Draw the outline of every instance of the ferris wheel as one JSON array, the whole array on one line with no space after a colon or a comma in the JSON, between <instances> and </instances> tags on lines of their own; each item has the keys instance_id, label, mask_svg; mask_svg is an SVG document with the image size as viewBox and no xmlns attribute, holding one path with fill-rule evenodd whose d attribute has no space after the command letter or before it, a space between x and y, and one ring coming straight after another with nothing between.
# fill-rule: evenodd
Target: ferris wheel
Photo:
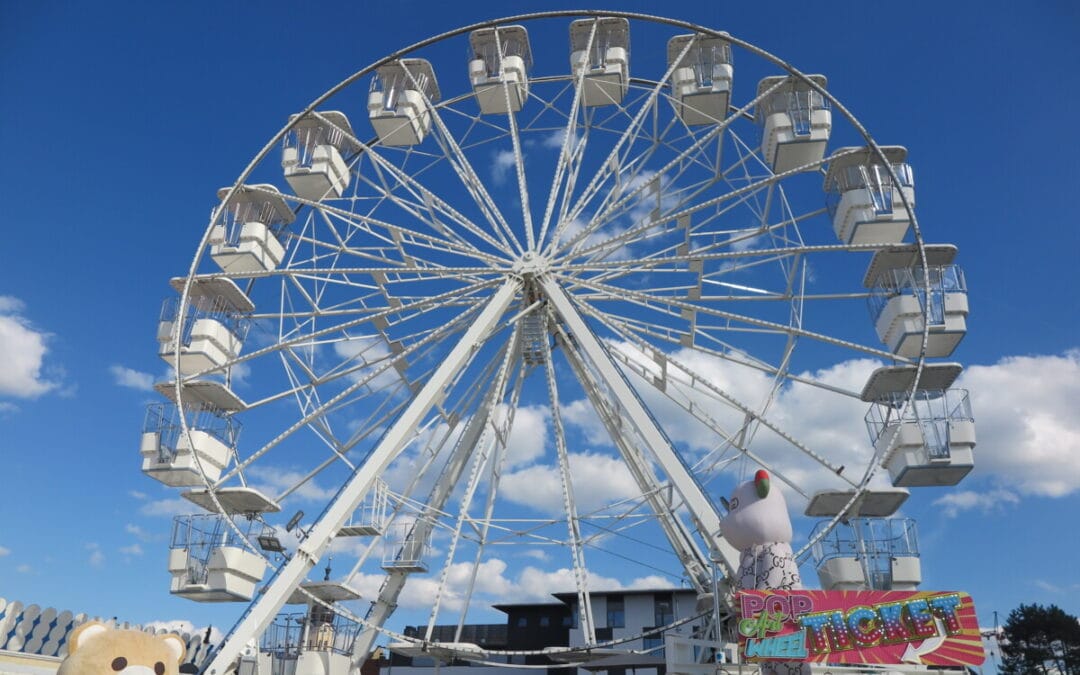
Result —
<instances>
[{"instance_id":1,"label":"ferris wheel","mask_svg":"<svg viewBox=\"0 0 1080 675\"><path fill-rule=\"evenodd\" d=\"M158 349L176 376L157 387L169 402L151 406L143 436L143 472L181 491L200 513L176 519L169 562L173 593L199 601L250 603L206 672L219 673L292 602L354 620L351 649L357 669L381 632L437 652L436 626L464 624L525 587L520 569L566 585L586 646L601 645L589 600L601 580L643 577L693 589L725 610L736 553L719 534L720 500L744 474L763 467L782 483L791 501L822 522L799 554L805 558L843 517L891 515L915 486L956 484L970 469L974 434L965 397L950 387L961 367L927 360L949 356L965 333L966 289L952 246L925 244L915 219L914 177L902 146L880 146L828 90L825 76L805 74L732 35L683 22L627 13L545 12L462 27L403 49L353 74L287 121L231 186L222 188L188 273L171 280L177 294L162 309ZM388 620L419 577L426 616L418 638L391 630ZM870 441L831 432L838 410L870 428ZM461 655L460 640L445 641L445 653Z\"/></svg>"}]
</instances>

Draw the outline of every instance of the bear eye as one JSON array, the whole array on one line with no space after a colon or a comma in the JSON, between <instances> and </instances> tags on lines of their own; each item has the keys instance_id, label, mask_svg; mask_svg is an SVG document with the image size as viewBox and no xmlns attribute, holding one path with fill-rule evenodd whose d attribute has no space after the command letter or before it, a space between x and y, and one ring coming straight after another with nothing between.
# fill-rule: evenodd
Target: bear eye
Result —
<instances>
[{"instance_id":1,"label":"bear eye","mask_svg":"<svg viewBox=\"0 0 1080 675\"><path fill-rule=\"evenodd\" d=\"M165 664L162 662L156 662L154 666L154 672L158 675L164 675L165 671Z\"/></svg>"},{"instance_id":2,"label":"bear eye","mask_svg":"<svg viewBox=\"0 0 1080 675\"><path fill-rule=\"evenodd\" d=\"M126 658L122 657L117 657L111 662L111 666L112 670L117 672L121 671L126 667L128 663Z\"/></svg>"}]
</instances>

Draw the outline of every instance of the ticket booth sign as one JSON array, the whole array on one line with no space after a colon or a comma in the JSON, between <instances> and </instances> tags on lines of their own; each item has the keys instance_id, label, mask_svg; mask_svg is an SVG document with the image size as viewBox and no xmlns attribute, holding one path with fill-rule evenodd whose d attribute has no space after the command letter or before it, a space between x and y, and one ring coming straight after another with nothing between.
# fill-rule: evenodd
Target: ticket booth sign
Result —
<instances>
[{"instance_id":1,"label":"ticket booth sign","mask_svg":"<svg viewBox=\"0 0 1080 675\"><path fill-rule=\"evenodd\" d=\"M739 645L740 654L745 662L772 661L799 661L844 664L921 664L933 666L978 666L986 659L973 602L967 593L926 591L833 591L799 590L788 591L752 590L737 593Z\"/></svg>"}]
</instances>

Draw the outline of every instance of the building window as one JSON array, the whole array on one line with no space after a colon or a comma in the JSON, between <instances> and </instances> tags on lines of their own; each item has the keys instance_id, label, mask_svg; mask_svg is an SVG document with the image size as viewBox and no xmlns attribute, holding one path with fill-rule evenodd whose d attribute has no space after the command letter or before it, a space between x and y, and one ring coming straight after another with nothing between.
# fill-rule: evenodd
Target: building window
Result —
<instances>
[{"instance_id":1,"label":"building window","mask_svg":"<svg viewBox=\"0 0 1080 675\"><path fill-rule=\"evenodd\" d=\"M654 597L654 625L658 626L662 626L670 624L674 622L673 598L671 594L656 594Z\"/></svg>"},{"instance_id":2,"label":"building window","mask_svg":"<svg viewBox=\"0 0 1080 675\"><path fill-rule=\"evenodd\" d=\"M519 616L517 620L517 628L525 628L528 624L528 620L526 616Z\"/></svg>"},{"instance_id":3,"label":"building window","mask_svg":"<svg viewBox=\"0 0 1080 675\"><path fill-rule=\"evenodd\" d=\"M550 618L547 616L541 616L539 619L539 623L540 627L550 627Z\"/></svg>"},{"instance_id":4,"label":"building window","mask_svg":"<svg viewBox=\"0 0 1080 675\"><path fill-rule=\"evenodd\" d=\"M665 658L666 652L664 645L665 642L663 633L655 633L643 637L643 649L651 655L661 658Z\"/></svg>"},{"instance_id":5,"label":"building window","mask_svg":"<svg viewBox=\"0 0 1080 675\"><path fill-rule=\"evenodd\" d=\"M625 627L625 621L624 598L620 595L610 595L607 599L607 619L606 626L613 628L620 628Z\"/></svg>"}]
</instances>

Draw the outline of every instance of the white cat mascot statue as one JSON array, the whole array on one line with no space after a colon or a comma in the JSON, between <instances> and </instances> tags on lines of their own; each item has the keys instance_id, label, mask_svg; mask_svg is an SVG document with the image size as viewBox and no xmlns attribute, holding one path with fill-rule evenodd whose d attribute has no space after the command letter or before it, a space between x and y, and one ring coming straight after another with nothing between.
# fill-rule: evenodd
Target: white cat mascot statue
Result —
<instances>
[{"instance_id":1,"label":"white cat mascot statue","mask_svg":"<svg viewBox=\"0 0 1080 675\"><path fill-rule=\"evenodd\" d=\"M735 579L737 590L792 590L802 588L801 578L790 543L792 539L792 527L785 500L780 490L771 485L768 473L764 470L758 470L753 480L737 486L728 502L728 515L721 520L721 532L728 541L741 552L739 568ZM761 664L762 675L810 675L810 666L804 663L766 662Z\"/></svg>"}]
</instances>

